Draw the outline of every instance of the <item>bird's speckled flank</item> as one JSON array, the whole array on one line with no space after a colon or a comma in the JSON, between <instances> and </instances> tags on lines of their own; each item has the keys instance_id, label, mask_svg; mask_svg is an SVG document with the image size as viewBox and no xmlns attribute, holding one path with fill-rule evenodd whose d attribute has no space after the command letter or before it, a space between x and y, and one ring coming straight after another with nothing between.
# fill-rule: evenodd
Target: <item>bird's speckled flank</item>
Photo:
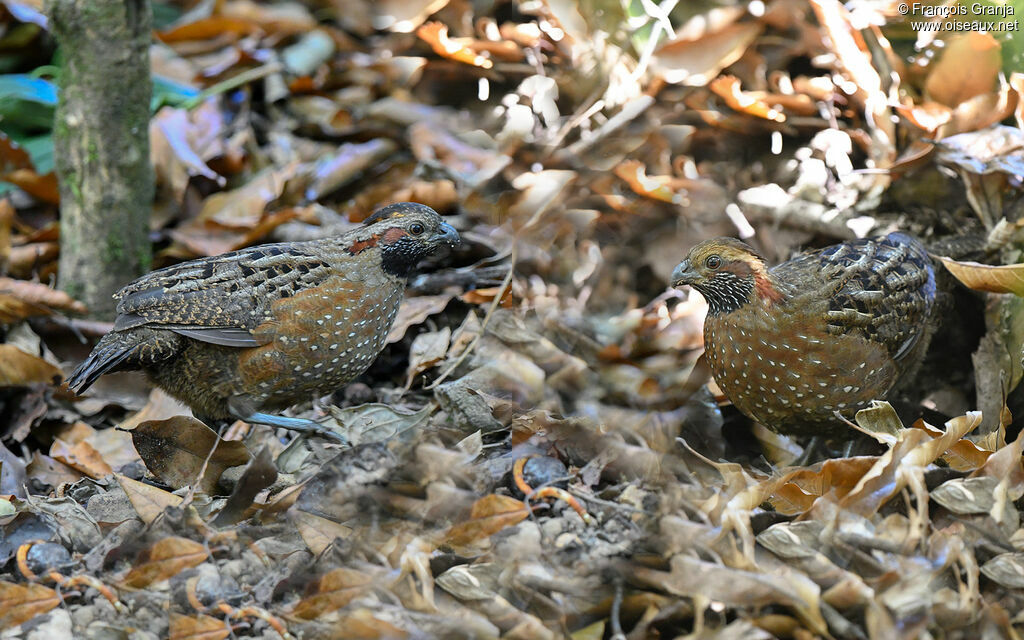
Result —
<instances>
[{"instance_id":1,"label":"bird's speckled flank","mask_svg":"<svg viewBox=\"0 0 1024 640\"><path fill-rule=\"evenodd\" d=\"M673 275L673 285L692 285L709 301L709 312L704 329L705 353L716 381L727 397L745 414L770 428L787 433L818 435L839 424L835 412L848 416L874 399L883 399L903 373L917 366L924 354L934 326L935 279L932 264L922 244L907 235L895 233L879 238L857 240L802 254L770 269L752 248L734 239L720 238L695 245Z\"/></svg>"},{"instance_id":2,"label":"bird's speckled flank","mask_svg":"<svg viewBox=\"0 0 1024 640\"><path fill-rule=\"evenodd\" d=\"M250 410L284 407L340 387L366 370L379 354L402 301L407 277L417 263L443 245L458 242L458 234L427 206L403 203L383 208L368 219L364 225L340 237L306 242L270 244L180 264L148 274L123 288L115 297L119 300L114 330L105 336L69 380L69 387L81 393L104 372L142 368L156 384L192 407L204 419L239 417L232 407L243 406Z\"/></svg>"}]
</instances>

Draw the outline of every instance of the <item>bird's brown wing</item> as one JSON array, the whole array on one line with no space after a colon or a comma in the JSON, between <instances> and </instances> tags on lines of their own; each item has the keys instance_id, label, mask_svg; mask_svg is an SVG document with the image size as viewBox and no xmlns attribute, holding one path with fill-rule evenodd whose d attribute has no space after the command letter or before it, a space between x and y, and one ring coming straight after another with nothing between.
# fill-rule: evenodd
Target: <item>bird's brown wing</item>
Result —
<instances>
[{"instance_id":1,"label":"bird's brown wing","mask_svg":"<svg viewBox=\"0 0 1024 640\"><path fill-rule=\"evenodd\" d=\"M892 360L899 362L913 352L929 320L936 293L933 269L926 250L919 242L903 234L894 233L882 238L862 239L829 247L780 265L773 270L782 280L797 281L811 277L824 280L828 305L823 313L828 333L839 334L857 331L873 342L883 345Z\"/></svg>"},{"instance_id":2,"label":"bird's brown wing","mask_svg":"<svg viewBox=\"0 0 1024 640\"><path fill-rule=\"evenodd\" d=\"M141 326L166 328L193 339L233 347L258 346L265 343L253 335L252 330L270 319L270 306L273 301L292 296L297 292L315 285L335 271L304 244L269 244L208 258L191 261L153 272L131 283L116 294L118 316L115 322L115 331Z\"/></svg>"}]
</instances>

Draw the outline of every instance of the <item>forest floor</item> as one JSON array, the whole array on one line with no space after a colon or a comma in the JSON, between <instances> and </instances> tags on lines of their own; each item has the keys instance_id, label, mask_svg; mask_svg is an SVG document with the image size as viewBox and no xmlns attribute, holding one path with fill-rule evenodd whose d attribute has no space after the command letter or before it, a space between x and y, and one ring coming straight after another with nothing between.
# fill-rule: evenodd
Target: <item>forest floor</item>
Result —
<instances>
[{"instance_id":1,"label":"forest floor","mask_svg":"<svg viewBox=\"0 0 1024 640\"><path fill-rule=\"evenodd\" d=\"M0 1L0 518L0 638L574 638L1017 638L1024 634L1024 540L1020 378L1024 337L1021 180L1024 173L1021 43L1000 33L917 30L893 3L780 0L712 7L703 3L409 0L264 3L154 3L152 154L159 189L150 220L157 267L266 242L326 237L348 231L385 203L409 200L431 205L459 230L463 244L423 265L411 282L385 350L366 374L336 393L293 408L347 434L351 448L236 422L221 440L184 407L133 372L106 376L80 399L61 382L110 326L53 287L60 247L51 126L56 90L45 69L55 50L37 3ZM766 431L729 406L700 361L705 303L699 293L670 289L669 275L693 244L716 236L743 237L775 265L797 251L897 229L913 233L952 267L934 267L948 306L927 360L898 398L857 415L849 437L877 440L875 454L843 457L839 448L808 466L793 466L807 443Z\"/></svg>"}]
</instances>

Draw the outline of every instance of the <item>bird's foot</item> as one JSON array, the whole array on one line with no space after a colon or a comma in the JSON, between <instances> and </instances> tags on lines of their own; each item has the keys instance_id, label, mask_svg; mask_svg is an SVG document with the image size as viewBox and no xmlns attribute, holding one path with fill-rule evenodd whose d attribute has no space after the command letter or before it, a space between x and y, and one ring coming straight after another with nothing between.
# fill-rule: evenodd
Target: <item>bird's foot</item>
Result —
<instances>
[{"instance_id":1,"label":"bird's foot","mask_svg":"<svg viewBox=\"0 0 1024 640\"><path fill-rule=\"evenodd\" d=\"M239 418L246 422L265 425L277 428L282 428L308 435L319 436L338 443L348 445L349 441L343 436L323 425L312 420L300 418L294 418L258 412L254 412Z\"/></svg>"}]
</instances>

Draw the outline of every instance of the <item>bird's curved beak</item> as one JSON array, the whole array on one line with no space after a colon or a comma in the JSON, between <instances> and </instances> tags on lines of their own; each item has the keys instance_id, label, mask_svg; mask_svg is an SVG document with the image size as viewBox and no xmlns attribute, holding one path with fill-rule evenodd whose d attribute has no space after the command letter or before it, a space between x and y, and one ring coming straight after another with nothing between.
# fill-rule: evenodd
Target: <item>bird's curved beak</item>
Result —
<instances>
[{"instance_id":1,"label":"bird's curved beak","mask_svg":"<svg viewBox=\"0 0 1024 640\"><path fill-rule=\"evenodd\" d=\"M677 288L683 285L691 285L698 280L699 276L697 272L691 265L689 260L683 260L674 270L671 276L671 282L672 286Z\"/></svg>"},{"instance_id":2,"label":"bird's curved beak","mask_svg":"<svg viewBox=\"0 0 1024 640\"><path fill-rule=\"evenodd\" d=\"M453 247L459 245L461 240L459 235L455 228L446 222L442 222L437 233L431 238L435 243L439 244L443 243Z\"/></svg>"}]
</instances>

